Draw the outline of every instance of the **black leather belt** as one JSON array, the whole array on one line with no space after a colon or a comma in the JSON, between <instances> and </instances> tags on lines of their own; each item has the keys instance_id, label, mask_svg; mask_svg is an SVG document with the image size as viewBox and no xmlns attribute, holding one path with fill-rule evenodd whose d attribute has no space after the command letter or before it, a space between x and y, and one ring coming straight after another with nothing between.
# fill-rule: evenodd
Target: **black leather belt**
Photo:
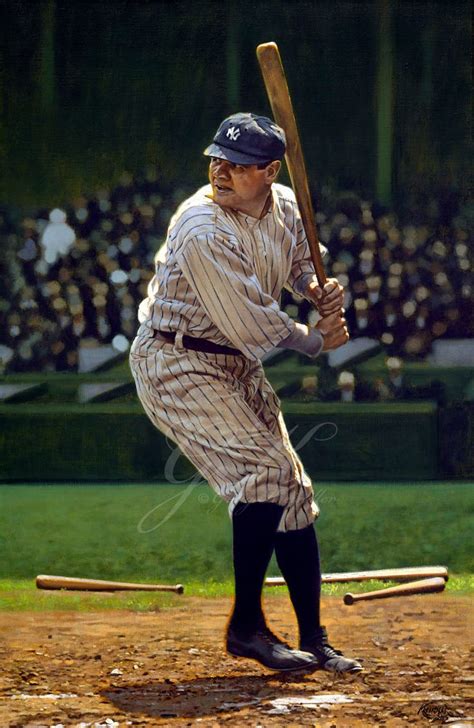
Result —
<instances>
[{"instance_id":1,"label":"black leather belt","mask_svg":"<svg viewBox=\"0 0 474 728\"><path fill-rule=\"evenodd\" d=\"M209 353L232 355L242 355L242 352L237 349L223 345L219 345L206 339L193 337L184 334L182 338L183 347L189 349ZM176 336L176 332L171 332L158 330L157 332L159 336L170 342L174 343Z\"/></svg>"}]
</instances>

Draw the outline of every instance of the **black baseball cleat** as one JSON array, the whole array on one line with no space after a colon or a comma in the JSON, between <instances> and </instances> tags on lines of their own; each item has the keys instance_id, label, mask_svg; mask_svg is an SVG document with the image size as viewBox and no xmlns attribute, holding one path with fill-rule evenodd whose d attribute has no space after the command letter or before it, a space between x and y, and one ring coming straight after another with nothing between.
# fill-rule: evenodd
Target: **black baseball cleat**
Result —
<instances>
[{"instance_id":1,"label":"black baseball cleat","mask_svg":"<svg viewBox=\"0 0 474 728\"><path fill-rule=\"evenodd\" d=\"M242 636L229 627L227 634L226 647L228 652L233 656L254 659L269 669L277 671L302 671L311 672L317 669L319 665L318 661L312 654L291 648L279 639L266 627L262 627L249 636Z\"/></svg>"},{"instance_id":2,"label":"black baseball cleat","mask_svg":"<svg viewBox=\"0 0 474 728\"><path fill-rule=\"evenodd\" d=\"M364 669L358 661L343 656L342 652L333 648L328 642L326 627L320 627L313 637L309 639L301 641L300 649L316 657L320 668L338 674L355 674L360 672Z\"/></svg>"}]
</instances>

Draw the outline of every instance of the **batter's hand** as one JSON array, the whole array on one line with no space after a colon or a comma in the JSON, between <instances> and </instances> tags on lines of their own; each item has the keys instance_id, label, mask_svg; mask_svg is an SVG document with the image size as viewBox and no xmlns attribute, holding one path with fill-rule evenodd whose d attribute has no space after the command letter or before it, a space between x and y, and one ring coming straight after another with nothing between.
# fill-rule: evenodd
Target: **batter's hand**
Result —
<instances>
[{"instance_id":1,"label":"batter's hand","mask_svg":"<svg viewBox=\"0 0 474 728\"><path fill-rule=\"evenodd\" d=\"M322 351L325 352L335 349L345 344L349 339L349 335L345 319L342 310L338 308L338 311L323 318L317 323L315 328L318 329L323 336L324 341Z\"/></svg>"},{"instance_id":2,"label":"batter's hand","mask_svg":"<svg viewBox=\"0 0 474 728\"><path fill-rule=\"evenodd\" d=\"M344 288L336 278L329 278L322 290L316 281L310 282L306 291L306 295L315 305L322 316L325 317L342 309L344 297Z\"/></svg>"}]
</instances>

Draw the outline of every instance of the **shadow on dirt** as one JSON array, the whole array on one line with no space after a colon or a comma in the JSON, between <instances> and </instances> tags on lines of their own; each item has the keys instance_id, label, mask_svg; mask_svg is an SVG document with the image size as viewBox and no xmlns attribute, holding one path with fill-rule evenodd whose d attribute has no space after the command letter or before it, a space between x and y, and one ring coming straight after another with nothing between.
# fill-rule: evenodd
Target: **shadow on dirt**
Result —
<instances>
[{"instance_id":1,"label":"shadow on dirt","mask_svg":"<svg viewBox=\"0 0 474 728\"><path fill-rule=\"evenodd\" d=\"M197 678L183 683L168 681L153 683L144 683L112 688L102 691L101 695L116 707L125 712L145 714L149 716L164 717L206 716L253 706L289 695L308 695L308 690L316 692L320 689L313 675L290 675L283 673L276 673L271 675L259 676L245 676L239 675L204 678Z\"/></svg>"}]
</instances>

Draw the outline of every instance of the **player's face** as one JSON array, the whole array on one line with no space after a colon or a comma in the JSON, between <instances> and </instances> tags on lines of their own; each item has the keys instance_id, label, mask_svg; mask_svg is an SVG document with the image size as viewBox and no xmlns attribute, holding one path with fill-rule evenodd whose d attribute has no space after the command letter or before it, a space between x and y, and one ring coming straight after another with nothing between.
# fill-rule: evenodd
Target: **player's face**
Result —
<instances>
[{"instance_id":1,"label":"player's face","mask_svg":"<svg viewBox=\"0 0 474 728\"><path fill-rule=\"evenodd\" d=\"M237 165L226 160L212 157L209 168L209 178L212 188L214 201L221 206L235 209L258 218L263 210L271 185L275 180L281 165L279 161L270 162L265 168L260 169L255 165Z\"/></svg>"}]
</instances>

